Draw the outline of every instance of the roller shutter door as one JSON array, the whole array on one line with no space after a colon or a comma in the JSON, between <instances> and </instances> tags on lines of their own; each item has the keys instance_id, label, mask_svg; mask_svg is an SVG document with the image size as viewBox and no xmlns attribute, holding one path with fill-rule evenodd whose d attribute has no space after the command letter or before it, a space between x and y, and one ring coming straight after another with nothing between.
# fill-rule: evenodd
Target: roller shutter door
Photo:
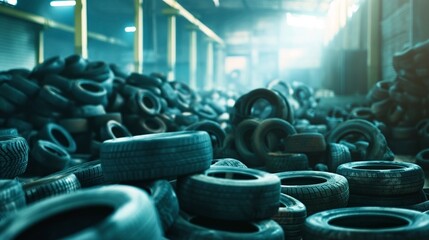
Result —
<instances>
[{"instance_id":1,"label":"roller shutter door","mask_svg":"<svg viewBox=\"0 0 429 240\"><path fill-rule=\"evenodd\" d=\"M30 69L34 67L36 63L36 46L39 26L34 24L10 17L2 15L0 15L0 71L15 68L26 68Z\"/></svg>"}]
</instances>

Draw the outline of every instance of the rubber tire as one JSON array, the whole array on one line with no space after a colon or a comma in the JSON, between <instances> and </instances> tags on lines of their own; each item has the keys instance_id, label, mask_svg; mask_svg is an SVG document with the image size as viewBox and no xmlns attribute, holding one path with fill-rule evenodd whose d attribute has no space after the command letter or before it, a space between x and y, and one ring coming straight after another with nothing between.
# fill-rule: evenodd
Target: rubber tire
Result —
<instances>
[{"instance_id":1,"label":"rubber tire","mask_svg":"<svg viewBox=\"0 0 429 240\"><path fill-rule=\"evenodd\" d=\"M214 161L215 163L210 166L212 167L223 166L232 167L243 168L247 168L247 166L245 164L238 160L233 158L224 158L220 159L215 159Z\"/></svg>"},{"instance_id":2,"label":"rubber tire","mask_svg":"<svg viewBox=\"0 0 429 240\"><path fill-rule=\"evenodd\" d=\"M389 196L374 196L366 195L350 194L348 205L349 207L362 206L369 206L392 207L404 207L421 203L426 201L426 197L421 191L419 192L405 195Z\"/></svg>"},{"instance_id":3,"label":"rubber tire","mask_svg":"<svg viewBox=\"0 0 429 240\"><path fill-rule=\"evenodd\" d=\"M366 156L366 160L393 160L394 156L388 147L386 140L384 136L376 126L369 122L364 120L358 119L352 119L344 122L331 131L327 138L327 142L332 143L338 143L345 136L352 133L359 133L363 135L367 139L370 144Z\"/></svg>"},{"instance_id":4,"label":"rubber tire","mask_svg":"<svg viewBox=\"0 0 429 240\"><path fill-rule=\"evenodd\" d=\"M74 174L63 174L59 173L61 174L52 175L48 177L41 178L34 181L23 184L23 187L25 194L27 204L31 204L40 200L54 196L74 192L81 188L80 184L77 178Z\"/></svg>"},{"instance_id":5,"label":"rubber tire","mask_svg":"<svg viewBox=\"0 0 429 240\"><path fill-rule=\"evenodd\" d=\"M40 88L40 87L36 82L19 75L14 75L11 80L11 81L8 82L10 85L20 91L26 95L31 98L37 94Z\"/></svg>"},{"instance_id":6,"label":"rubber tire","mask_svg":"<svg viewBox=\"0 0 429 240\"><path fill-rule=\"evenodd\" d=\"M309 162L307 156L308 155L297 153L271 153L266 161L266 170L271 173L275 173L288 171L307 170L309 169Z\"/></svg>"},{"instance_id":7,"label":"rubber tire","mask_svg":"<svg viewBox=\"0 0 429 240\"><path fill-rule=\"evenodd\" d=\"M322 134L318 133L296 133L298 134L289 135L284 141L284 151L288 153L303 153L324 152L326 149L326 145L325 138Z\"/></svg>"},{"instance_id":8,"label":"rubber tire","mask_svg":"<svg viewBox=\"0 0 429 240\"><path fill-rule=\"evenodd\" d=\"M354 208L349 208L335 209L312 215L306 219L304 240L342 240L346 239L361 240L425 240L429 234L429 220L428 216L416 211L394 208L368 207L356 207ZM346 223L351 227L333 224L334 221L340 223L340 218L348 218ZM407 224L400 224L400 226L395 226L398 222Z\"/></svg>"},{"instance_id":9,"label":"rubber tire","mask_svg":"<svg viewBox=\"0 0 429 240\"><path fill-rule=\"evenodd\" d=\"M209 168L212 160L213 152L209 135L205 132L185 132L178 132L154 134L115 139L106 141L101 145L100 154L101 164L106 180L114 182L159 179L178 176L200 172Z\"/></svg>"},{"instance_id":10,"label":"rubber tire","mask_svg":"<svg viewBox=\"0 0 429 240\"><path fill-rule=\"evenodd\" d=\"M22 92L15 88L11 86L7 83L2 83L4 84L0 84L0 96L11 102L13 104L17 106L22 106L26 104L28 100L28 97Z\"/></svg>"},{"instance_id":11,"label":"rubber tire","mask_svg":"<svg viewBox=\"0 0 429 240\"><path fill-rule=\"evenodd\" d=\"M83 79L79 79L74 81L72 87L71 92L75 99L82 104L97 105L102 103L107 97L107 90L99 83L95 81L87 80Z\"/></svg>"},{"instance_id":12,"label":"rubber tire","mask_svg":"<svg viewBox=\"0 0 429 240\"><path fill-rule=\"evenodd\" d=\"M44 85L41 89L38 96L41 100L47 103L52 106L57 110L63 111L69 108L72 104L71 100L64 96L64 94L59 88L49 85Z\"/></svg>"},{"instance_id":13,"label":"rubber tire","mask_svg":"<svg viewBox=\"0 0 429 240\"><path fill-rule=\"evenodd\" d=\"M252 143L253 134L256 129L260 123L257 119L247 119L240 122L234 131L234 140L236 149L238 153L245 164L251 167L256 166L260 166L261 162L259 158L253 150Z\"/></svg>"},{"instance_id":14,"label":"rubber tire","mask_svg":"<svg viewBox=\"0 0 429 240\"><path fill-rule=\"evenodd\" d=\"M125 126L118 122L114 120L109 120L100 130L100 137L101 141L105 141L105 140L118 138L125 137L131 137L132 135Z\"/></svg>"},{"instance_id":15,"label":"rubber tire","mask_svg":"<svg viewBox=\"0 0 429 240\"><path fill-rule=\"evenodd\" d=\"M87 132L89 129L89 123L87 119L85 118L64 118L59 121L59 125L60 125L70 133L72 134L83 133Z\"/></svg>"},{"instance_id":16,"label":"rubber tire","mask_svg":"<svg viewBox=\"0 0 429 240\"><path fill-rule=\"evenodd\" d=\"M357 162L353 162L340 165L337 170L337 173L347 178L350 188L350 193L354 194L358 194L378 196L390 196L412 194L422 190L424 183L424 171L417 165L412 163L402 162L378 161L361 161Z\"/></svg>"},{"instance_id":17,"label":"rubber tire","mask_svg":"<svg viewBox=\"0 0 429 240\"><path fill-rule=\"evenodd\" d=\"M232 167L213 167L200 174L177 179L177 192L181 209L189 213L214 219L237 221L250 221L266 219L272 217L278 211L280 194L280 180L274 175L254 169L248 169Z\"/></svg>"},{"instance_id":18,"label":"rubber tire","mask_svg":"<svg viewBox=\"0 0 429 240\"><path fill-rule=\"evenodd\" d=\"M220 149L223 146L226 135L225 131L221 128L220 124L216 122L208 120L204 120L193 124L185 128L185 130L190 131L192 130L197 131L206 131L210 136L212 140L212 146L214 151L216 151L216 149Z\"/></svg>"},{"instance_id":19,"label":"rubber tire","mask_svg":"<svg viewBox=\"0 0 429 240\"><path fill-rule=\"evenodd\" d=\"M29 169L32 169L32 167L41 168L40 174L48 174L64 169L68 165L70 160L70 156L66 150L59 146L54 143L48 141L42 140L38 140L35 144L31 150L30 156L32 157L31 161L29 164Z\"/></svg>"},{"instance_id":20,"label":"rubber tire","mask_svg":"<svg viewBox=\"0 0 429 240\"><path fill-rule=\"evenodd\" d=\"M288 122L282 119L276 118L271 118L263 121L258 126L253 134L252 142L254 149L255 153L260 157L260 165L264 165L266 161L269 157L269 153L276 149L269 149L266 143L266 139L269 133L276 131L276 133L280 132L282 134L279 138L285 138L290 135L297 134L295 128Z\"/></svg>"},{"instance_id":21,"label":"rubber tire","mask_svg":"<svg viewBox=\"0 0 429 240\"><path fill-rule=\"evenodd\" d=\"M73 118L89 118L98 116L107 114L103 105L81 105L83 106L75 107L73 108L71 112L73 113L71 114Z\"/></svg>"},{"instance_id":22,"label":"rubber tire","mask_svg":"<svg viewBox=\"0 0 429 240\"><path fill-rule=\"evenodd\" d=\"M417 153L416 157L416 164L420 166L423 170L428 171L429 169L429 149L424 149Z\"/></svg>"},{"instance_id":23,"label":"rubber tire","mask_svg":"<svg viewBox=\"0 0 429 240\"><path fill-rule=\"evenodd\" d=\"M0 128L0 136L14 136L18 137L19 136L18 131L16 128Z\"/></svg>"},{"instance_id":24,"label":"rubber tire","mask_svg":"<svg viewBox=\"0 0 429 240\"><path fill-rule=\"evenodd\" d=\"M125 239L134 240L141 239L143 235L146 239L162 239L162 232L156 211L151 200L145 192L133 187L127 186L107 186L102 188L97 188L84 190L68 195L54 197L33 205L18 213L15 217L8 220L0 227L3 231L0 234L0 239L15 239L19 238L28 239L105 239L111 240L116 239Z\"/></svg>"},{"instance_id":25,"label":"rubber tire","mask_svg":"<svg viewBox=\"0 0 429 240\"><path fill-rule=\"evenodd\" d=\"M166 236L170 239L183 240L217 239L242 240L242 239L251 240L269 239L276 240L280 240L284 239L282 228L274 221L270 220L263 220L255 222L242 222L210 219L199 216L197 217L181 212L177 220ZM203 223L199 224L191 222L195 219ZM249 227L252 231L248 231ZM208 225L206 227L202 224Z\"/></svg>"},{"instance_id":26,"label":"rubber tire","mask_svg":"<svg viewBox=\"0 0 429 240\"><path fill-rule=\"evenodd\" d=\"M0 179L12 179L25 172L27 167L28 161L28 157L29 147L25 139L17 136L8 135L6 136L0 136Z\"/></svg>"},{"instance_id":27,"label":"rubber tire","mask_svg":"<svg viewBox=\"0 0 429 240\"><path fill-rule=\"evenodd\" d=\"M278 213L271 218L275 221L283 228L285 239L294 239L294 238L298 239L302 238L304 227L305 220L307 216L306 209L305 205L298 200L288 195L282 193L280 197L280 205Z\"/></svg>"},{"instance_id":28,"label":"rubber tire","mask_svg":"<svg viewBox=\"0 0 429 240\"><path fill-rule=\"evenodd\" d=\"M342 144L334 143L329 143L328 146L327 156L326 165L328 166L328 170L331 172L336 173L337 171L338 166L345 163L351 162L352 160L350 152L348 148Z\"/></svg>"},{"instance_id":29,"label":"rubber tire","mask_svg":"<svg viewBox=\"0 0 429 240\"><path fill-rule=\"evenodd\" d=\"M143 117L154 116L160 113L161 109L161 104L159 98L151 92L147 90L142 90L135 94L129 101L129 106L131 110L133 113L141 115ZM146 102L149 101L151 102Z\"/></svg>"},{"instance_id":30,"label":"rubber tire","mask_svg":"<svg viewBox=\"0 0 429 240\"><path fill-rule=\"evenodd\" d=\"M130 183L130 185L135 186L146 191L152 199L157 211L163 231L166 232L173 224L179 216L179 203L177 197L173 188L169 181L165 180L158 180L147 183L148 182L134 183Z\"/></svg>"},{"instance_id":31,"label":"rubber tire","mask_svg":"<svg viewBox=\"0 0 429 240\"><path fill-rule=\"evenodd\" d=\"M333 173L313 171L292 171L290 172L285 172L275 174L281 179L282 185L282 192L295 198L302 202L306 206L308 215L329 209L345 207L347 206L349 195L349 188L346 177ZM287 179L293 179L295 178L297 182L293 182L289 185L285 184ZM318 182L306 182L305 178L311 178Z\"/></svg>"},{"instance_id":32,"label":"rubber tire","mask_svg":"<svg viewBox=\"0 0 429 240\"><path fill-rule=\"evenodd\" d=\"M12 180L1 179L0 182L0 222L7 216L12 214L25 207L26 203L25 196L21 183L16 179Z\"/></svg>"},{"instance_id":33,"label":"rubber tire","mask_svg":"<svg viewBox=\"0 0 429 240\"><path fill-rule=\"evenodd\" d=\"M44 126L38 133L39 139L46 140L56 144L64 149L69 153L73 153L77 150L76 142L68 131L60 125L53 123L49 123Z\"/></svg>"},{"instance_id":34,"label":"rubber tire","mask_svg":"<svg viewBox=\"0 0 429 240\"><path fill-rule=\"evenodd\" d=\"M107 183L104 178L104 175L101 166L100 160L93 160L95 161L90 161L81 163L65 169L59 172L53 174L53 175L62 174L74 174L77 178L80 184L81 188L87 188L100 185L103 185Z\"/></svg>"}]
</instances>

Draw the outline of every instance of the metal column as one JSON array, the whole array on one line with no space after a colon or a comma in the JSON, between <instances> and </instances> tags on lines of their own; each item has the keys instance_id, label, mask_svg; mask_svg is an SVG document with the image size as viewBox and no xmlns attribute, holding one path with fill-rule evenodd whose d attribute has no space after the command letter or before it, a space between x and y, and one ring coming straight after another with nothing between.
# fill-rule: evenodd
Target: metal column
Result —
<instances>
[{"instance_id":1,"label":"metal column","mask_svg":"<svg viewBox=\"0 0 429 240\"><path fill-rule=\"evenodd\" d=\"M135 30L134 37L134 71L140 73L144 72L143 71L143 17L142 0L134 0L135 22L136 32Z\"/></svg>"},{"instance_id":2,"label":"metal column","mask_svg":"<svg viewBox=\"0 0 429 240\"><path fill-rule=\"evenodd\" d=\"M179 12L175 9L166 9L162 12L167 15L168 19L168 25L167 46L167 62L168 68L167 79L170 81L175 80L175 75L176 53L176 16Z\"/></svg>"},{"instance_id":3,"label":"metal column","mask_svg":"<svg viewBox=\"0 0 429 240\"><path fill-rule=\"evenodd\" d=\"M226 89L226 86L224 86L224 50L222 46L218 44L216 46L216 62L215 67L216 71L216 85L217 87L222 89Z\"/></svg>"},{"instance_id":4,"label":"metal column","mask_svg":"<svg viewBox=\"0 0 429 240\"><path fill-rule=\"evenodd\" d=\"M36 62L40 64L41 63L43 63L44 59L44 27L40 28L38 35L37 45L37 49Z\"/></svg>"},{"instance_id":5,"label":"metal column","mask_svg":"<svg viewBox=\"0 0 429 240\"><path fill-rule=\"evenodd\" d=\"M189 61L189 84L192 89L197 89L197 31L196 33L197 28L193 25L190 29L190 42Z\"/></svg>"},{"instance_id":6,"label":"metal column","mask_svg":"<svg viewBox=\"0 0 429 240\"><path fill-rule=\"evenodd\" d=\"M367 79L367 85L368 89L372 87L380 78L380 27L381 1L368 1L368 51L367 64L368 68Z\"/></svg>"},{"instance_id":7,"label":"metal column","mask_svg":"<svg viewBox=\"0 0 429 240\"><path fill-rule=\"evenodd\" d=\"M210 39L208 39L207 44L207 53L206 58L207 56L206 63L206 74L205 85L204 89L206 90L210 90L213 89L213 80L214 82L213 75L214 71L213 70L213 47L213 41Z\"/></svg>"},{"instance_id":8,"label":"metal column","mask_svg":"<svg viewBox=\"0 0 429 240\"><path fill-rule=\"evenodd\" d=\"M75 52L76 54L80 54L83 58L88 58L88 54L87 33L87 7L86 0L76 0L75 11Z\"/></svg>"}]
</instances>

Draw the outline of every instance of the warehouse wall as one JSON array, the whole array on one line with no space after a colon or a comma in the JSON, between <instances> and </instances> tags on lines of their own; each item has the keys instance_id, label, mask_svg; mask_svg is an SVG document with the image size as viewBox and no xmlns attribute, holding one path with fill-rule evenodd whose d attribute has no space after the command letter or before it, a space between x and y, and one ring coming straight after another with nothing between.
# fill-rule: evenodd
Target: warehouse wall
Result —
<instances>
[{"instance_id":1,"label":"warehouse wall","mask_svg":"<svg viewBox=\"0 0 429 240\"><path fill-rule=\"evenodd\" d=\"M27 68L31 69L36 63L36 50L38 27L33 24L2 15L0 15L0 27L1 31L0 44L0 71L12 68Z\"/></svg>"},{"instance_id":2,"label":"warehouse wall","mask_svg":"<svg viewBox=\"0 0 429 240\"><path fill-rule=\"evenodd\" d=\"M405 47L412 45L412 10L411 6L413 3L409 0L382 0L381 15L381 39L380 37L381 45L381 68L382 79L392 79L396 75L392 65L392 57L394 53L401 50Z\"/></svg>"}]
</instances>

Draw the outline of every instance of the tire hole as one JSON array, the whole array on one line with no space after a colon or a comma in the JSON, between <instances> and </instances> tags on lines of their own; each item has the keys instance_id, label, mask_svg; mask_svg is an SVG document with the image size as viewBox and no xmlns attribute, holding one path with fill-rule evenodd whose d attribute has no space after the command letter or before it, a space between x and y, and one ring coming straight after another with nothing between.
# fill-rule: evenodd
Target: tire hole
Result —
<instances>
[{"instance_id":1,"label":"tire hole","mask_svg":"<svg viewBox=\"0 0 429 240\"><path fill-rule=\"evenodd\" d=\"M212 177L219 178L229 179L240 180L254 180L258 178L252 175L240 173L230 172L217 172L215 173L208 173L207 175Z\"/></svg>"},{"instance_id":2,"label":"tire hole","mask_svg":"<svg viewBox=\"0 0 429 240\"><path fill-rule=\"evenodd\" d=\"M143 105L150 109L153 109L155 105L151 98L147 96L143 96L142 101Z\"/></svg>"},{"instance_id":3,"label":"tire hole","mask_svg":"<svg viewBox=\"0 0 429 240\"><path fill-rule=\"evenodd\" d=\"M406 220L398 217L390 216L386 216L371 214L356 214L358 215L347 216L343 216L335 218L329 221L328 224L339 227L355 229L379 229L394 228L403 227L409 225L409 222Z\"/></svg>"},{"instance_id":4,"label":"tire hole","mask_svg":"<svg viewBox=\"0 0 429 240\"><path fill-rule=\"evenodd\" d=\"M91 92L98 93L96 92L101 92L100 87L97 85L90 83L81 83L81 87L85 90Z\"/></svg>"},{"instance_id":5,"label":"tire hole","mask_svg":"<svg viewBox=\"0 0 429 240\"><path fill-rule=\"evenodd\" d=\"M48 151L53 154L58 155L56 156L62 157L66 156L65 154L57 149L53 148L49 146L43 145L42 147L47 151Z\"/></svg>"},{"instance_id":6,"label":"tire hole","mask_svg":"<svg viewBox=\"0 0 429 240\"><path fill-rule=\"evenodd\" d=\"M234 221L219 220L209 219L201 217L195 217L190 219L190 222L193 224L210 229L224 231L232 232L245 233L251 233L258 232L259 229L254 225L248 222Z\"/></svg>"},{"instance_id":7,"label":"tire hole","mask_svg":"<svg viewBox=\"0 0 429 240\"><path fill-rule=\"evenodd\" d=\"M284 185L312 185L319 184L327 182L328 181L324 178L318 177L291 177L293 178L289 178L281 179L281 184Z\"/></svg>"},{"instance_id":8,"label":"tire hole","mask_svg":"<svg viewBox=\"0 0 429 240\"><path fill-rule=\"evenodd\" d=\"M52 129L51 131L52 135L55 139L58 142L63 146L68 147L70 146L70 142L69 141L64 134L60 130L56 129Z\"/></svg>"},{"instance_id":9,"label":"tire hole","mask_svg":"<svg viewBox=\"0 0 429 240\"><path fill-rule=\"evenodd\" d=\"M78 232L91 227L94 227L104 220L114 212L114 208L109 206L103 206L100 205L96 206L88 206L77 208L69 209L66 211L57 213L31 225L25 229L15 238L16 240L25 239L41 239L50 240L64 238Z\"/></svg>"},{"instance_id":10,"label":"tire hole","mask_svg":"<svg viewBox=\"0 0 429 240\"><path fill-rule=\"evenodd\" d=\"M126 133L123 128L122 128L118 126L113 126L111 129L112 133L115 138L127 137L130 135L126 134Z\"/></svg>"}]
</instances>

